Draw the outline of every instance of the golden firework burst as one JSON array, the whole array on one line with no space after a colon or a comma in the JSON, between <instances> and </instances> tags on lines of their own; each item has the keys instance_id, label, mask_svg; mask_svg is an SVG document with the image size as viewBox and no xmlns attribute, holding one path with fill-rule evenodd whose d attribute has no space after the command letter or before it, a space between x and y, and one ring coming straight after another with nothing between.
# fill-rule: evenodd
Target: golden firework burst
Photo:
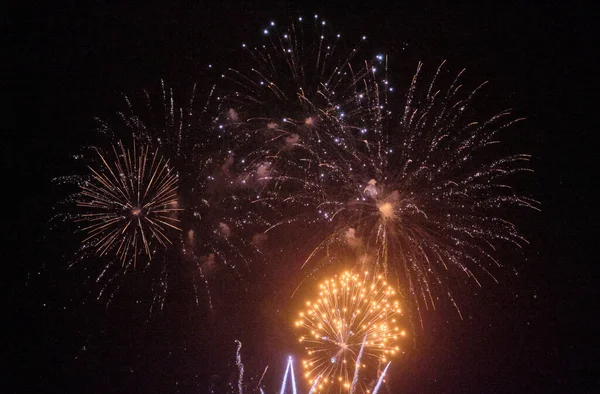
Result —
<instances>
[{"instance_id":1,"label":"golden firework burst","mask_svg":"<svg viewBox=\"0 0 600 394\"><path fill-rule=\"evenodd\" d=\"M387 283L382 275L370 275L368 271L361 274L345 272L319 284L318 299L306 302L306 310L301 312L295 324L302 332L299 341L305 346L308 357L302 361L305 376L315 392L333 391L354 392L360 378L364 387L367 378L392 357L400 352L399 339L407 334L398 327L398 320L402 313L396 291Z\"/></svg>"}]
</instances>

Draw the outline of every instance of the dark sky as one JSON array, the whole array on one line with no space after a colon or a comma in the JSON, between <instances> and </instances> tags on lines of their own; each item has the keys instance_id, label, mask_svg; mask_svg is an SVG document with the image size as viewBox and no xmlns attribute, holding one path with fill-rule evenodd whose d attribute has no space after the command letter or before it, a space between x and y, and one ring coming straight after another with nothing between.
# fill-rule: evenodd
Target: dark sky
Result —
<instances>
[{"instance_id":1,"label":"dark sky","mask_svg":"<svg viewBox=\"0 0 600 394\"><path fill-rule=\"evenodd\" d=\"M510 143L533 154L536 174L530 181L530 192L542 202L543 212L520 218L520 224L531 243L515 260L518 276L506 274L500 284L469 290L463 300L466 316L462 321L449 307L425 315L425 328L416 328L406 357L393 366L392 393L447 393L596 392L600 390L597 317L591 303L598 297L598 275L593 234L598 227L592 194L598 187L596 172L597 97L593 88L597 68L596 19L591 8L565 2L521 2L517 5L438 6L421 2L377 2L275 2L179 2L172 4L123 5L101 1L34 4L3 16L4 79L3 162L8 177L4 182L3 258L9 307L3 324L8 348L2 392L71 393L206 393L212 374L223 382L234 370L235 338L243 339L247 376L258 375L268 364L270 387L277 387L286 354L296 351L282 311L289 307L271 280L251 281L248 293L234 295L215 317L202 308L191 312L180 299L171 302L163 316L148 319L133 307L106 307L87 301L86 290L65 268L62 238L50 232L47 223L60 192L51 182L54 177L69 173L70 155L92 138L94 117L113 113L122 92L135 92L164 80L182 85L210 77L206 65L233 62L241 41L259 41L260 29L273 19L284 25L293 16L319 13L341 32L369 35L370 50L388 53L397 79L411 76L419 60L433 67L446 58L452 71L467 67L468 81L490 80L490 94L528 118L524 134ZM275 279L286 276L281 268L272 274Z\"/></svg>"}]
</instances>

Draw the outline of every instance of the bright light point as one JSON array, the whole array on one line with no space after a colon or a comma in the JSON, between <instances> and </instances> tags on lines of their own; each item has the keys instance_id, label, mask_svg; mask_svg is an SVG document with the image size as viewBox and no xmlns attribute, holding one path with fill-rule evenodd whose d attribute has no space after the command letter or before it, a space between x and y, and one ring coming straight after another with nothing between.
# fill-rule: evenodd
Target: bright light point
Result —
<instances>
[{"instance_id":1,"label":"bright light point","mask_svg":"<svg viewBox=\"0 0 600 394\"><path fill-rule=\"evenodd\" d=\"M385 203L377 205L383 219L393 219L395 215L393 205L389 202L385 202Z\"/></svg>"},{"instance_id":2,"label":"bright light point","mask_svg":"<svg viewBox=\"0 0 600 394\"><path fill-rule=\"evenodd\" d=\"M271 26L275 26L275 22L273 21L271 21L270 24Z\"/></svg>"},{"instance_id":3,"label":"bright light point","mask_svg":"<svg viewBox=\"0 0 600 394\"><path fill-rule=\"evenodd\" d=\"M266 29L265 28L263 32L265 35L268 34L268 30Z\"/></svg>"}]
</instances>

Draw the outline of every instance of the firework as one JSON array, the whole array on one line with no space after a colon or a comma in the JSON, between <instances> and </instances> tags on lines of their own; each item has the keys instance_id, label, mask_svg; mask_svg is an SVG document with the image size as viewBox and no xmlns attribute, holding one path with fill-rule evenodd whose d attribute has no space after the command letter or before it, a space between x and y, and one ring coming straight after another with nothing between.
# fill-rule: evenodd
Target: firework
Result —
<instances>
[{"instance_id":1,"label":"firework","mask_svg":"<svg viewBox=\"0 0 600 394\"><path fill-rule=\"evenodd\" d=\"M227 82L223 102L228 109L222 126L227 136L232 142L232 149L241 157L244 165L243 183L259 185L262 190L271 186L279 192L308 188L316 191L335 187L339 180L340 167L347 168L356 160L353 156L360 137L367 132L367 128L380 120L387 91L379 91L377 81L385 81L385 65L383 56L367 61L358 58L361 41L353 47L345 46L340 34L331 31L325 21L316 16L307 20L300 18L288 26L280 29L272 21L264 31L264 44L256 46L243 44L245 54L239 62L245 67L231 68L224 75ZM376 72L379 65L383 71Z\"/></svg>"},{"instance_id":2,"label":"firework","mask_svg":"<svg viewBox=\"0 0 600 394\"><path fill-rule=\"evenodd\" d=\"M446 274L461 273L481 285L478 277L482 272L494 278L492 266L501 266L496 257L499 248L506 244L521 247L526 241L519 233L515 224L505 218L509 210L516 208L537 208L537 202L520 194L509 185L515 174L531 171L528 165L530 155L520 154L505 156L496 146L498 133L520 121L507 110L478 121L471 108L481 87L463 93L458 76L445 92L437 88L435 76L422 94L418 81L419 70L413 79L398 119L389 117L353 156L359 158L350 169L344 172L344 180L334 192L304 193L302 199L306 202L312 199L314 208L329 232L307 260L335 261L343 254L350 254L359 260L363 267L377 267L398 277L414 298L417 308L435 306L436 288L448 295L460 314L460 309L444 283Z\"/></svg>"},{"instance_id":3,"label":"firework","mask_svg":"<svg viewBox=\"0 0 600 394\"><path fill-rule=\"evenodd\" d=\"M254 201L265 214L269 209L274 212L268 232L286 225L316 225L315 238L320 238L306 262L334 262L346 257L356 258L364 268L378 268L397 277L414 299L417 309L435 307L436 290L448 295L460 315L459 307L446 283L446 276L462 273L479 285L481 273L494 277L494 266L499 266L497 250L507 244L520 246L526 242L513 223L506 218L508 210L515 208L536 208L537 202L520 194L509 185L516 174L530 171L526 154L506 155L496 139L500 132L519 122L508 110L489 116L478 116L474 108L483 85L471 90L465 89L460 83L462 72L446 86L437 82L442 71L441 65L429 84L420 83L421 64L401 100L395 98L387 76L387 56L380 54L360 59L360 43L347 51L339 35L331 32L323 20L316 16L280 28L273 22L264 31L264 44L259 46L244 45L247 56L239 61L244 67L228 70L223 77L230 83L221 98L227 115L221 126L242 166L239 183L252 186L259 191Z\"/></svg>"},{"instance_id":4,"label":"firework","mask_svg":"<svg viewBox=\"0 0 600 394\"><path fill-rule=\"evenodd\" d=\"M219 274L241 278L254 260L260 257L259 249L268 239L261 229L270 226L251 210L250 189L239 189L231 152L223 148L221 137L214 122L219 111L211 89L206 100L199 100L196 86L184 93L177 94L162 82L159 88L125 98L126 107L115 116L99 122L97 146L86 147L75 158L86 165L85 174L56 178L57 183L77 186L79 190L65 199L61 205L67 207L55 216L54 221L74 223L87 234L71 265L83 262L96 264L81 264L88 270L100 266L100 272L88 274L100 287L98 297L109 303L120 288L150 289L152 303L149 310L162 309L171 282L186 283L193 287L193 300L199 305L205 288L208 304L212 308L211 282ZM133 141L131 150L122 145L119 139L129 139ZM141 258L152 262L132 271ZM129 299L149 298L148 294L130 295ZM112 152L104 153L106 145L113 146ZM130 286L131 280L145 282Z\"/></svg>"},{"instance_id":5,"label":"firework","mask_svg":"<svg viewBox=\"0 0 600 394\"><path fill-rule=\"evenodd\" d=\"M123 145L113 146L114 157L112 161L98 151L101 167L89 167L91 175L88 181L84 183L76 201L77 206L85 208L85 212L80 214L78 220L85 223L82 229L88 235L82 242L95 250L100 256L109 253L115 254L123 264L128 257L133 257L134 262L142 249L149 258L152 254L151 247L154 241L164 247L172 242L169 236L169 230L180 231L177 213L179 211L177 194L178 178L167 161L161 156L158 150L150 151L150 147L142 147L137 150L135 144L132 150L125 149Z\"/></svg>"},{"instance_id":6,"label":"firework","mask_svg":"<svg viewBox=\"0 0 600 394\"><path fill-rule=\"evenodd\" d=\"M307 310L300 313L300 318L295 324L303 332L299 340L306 348L308 355L303 361L304 375L315 392L324 391L355 391L359 380L365 387L369 372L377 369L390 358L400 353L399 341L406 333L398 327L398 320L401 316L399 301L395 299L397 293L384 279L382 275L359 274L347 272L319 284L319 299L307 302Z\"/></svg>"},{"instance_id":7,"label":"firework","mask_svg":"<svg viewBox=\"0 0 600 394\"><path fill-rule=\"evenodd\" d=\"M139 146L159 147L177 173L176 207L182 212L164 213L159 226L149 227L144 211L126 207L123 221L106 221L107 216L76 217L88 221L88 245L103 256L114 252L122 264L139 249L148 256L153 253L153 242L162 246L174 241L166 223L181 229L176 246L186 271L206 284L218 265L228 266L240 277L238 267L251 267L247 252L260 255L259 245L265 242L269 233L282 226L303 221L302 232L320 238L307 252L306 262L338 262L342 256L355 258L363 268L394 275L413 297L418 309L434 307L440 290L458 307L445 282L455 272L480 284L481 272L492 276L499 249L508 244L520 246L526 242L512 222L506 219L509 208L535 208L537 203L510 187L511 179L518 173L529 171L527 154L507 155L496 147L498 133L520 121L507 110L491 116L477 117L474 109L481 87L465 91L458 77L446 86L438 87L439 69L429 85L422 85L418 69L402 100L394 99L387 73L387 56L380 54L363 56L362 42L349 46L317 16L298 20L283 29L272 22L266 28L262 45L243 45L244 54L235 66L224 72L220 88L210 90L208 102L196 108L196 87L183 103L162 83L159 94L145 93L140 101L126 97L127 109L119 113L118 122L102 122L100 132L113 140L130 134ZM93 188L89 186L79 208L91 209ZM127 224L127 231L116 233L116 224Z\"/></svg>"}]
</instances>

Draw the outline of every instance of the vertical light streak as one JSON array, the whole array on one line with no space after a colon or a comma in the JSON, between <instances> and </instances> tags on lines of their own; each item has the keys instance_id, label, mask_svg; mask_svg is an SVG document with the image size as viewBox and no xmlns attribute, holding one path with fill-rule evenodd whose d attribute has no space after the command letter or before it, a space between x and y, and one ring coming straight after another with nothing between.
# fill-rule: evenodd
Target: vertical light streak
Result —
<instances>
[{"instance_id":1,"label":"vertical light streak","mask_svg":"<svg viewBox=\"0 0 600 394\"><path fill-rule=\"evenodd\" d=\"M314 382L310 389L309 394L312 394L317 386L320 378L318 377L316 377Z\"/></svg>"},{"instance_id":2,"label":"vertical light streak","mask_svg":"<svg viewBox=\"0 0 600 394\"><path fill-rule=\"evenodd\" d=\"M284 376L281 388L280 394L284 394L287 384L287 380L288 374L291 374L292 393L297 394L297 388L296 384L294 371L293 366L293 357L289 356Z\"/></svg>"},{"instance_id":3,"label":"vertical light streak","mask_svg":"<svg viewBox=\"0 0 600 394\"><path fill-rule=\"evenodd\" d=\"M258 389L263 380L268 369L268 365L267 365L264 370L257 384L256 388ZM261 390L262 392L262 389Z\"/></svg>"},{"instance_id":4,"label":"vertical light streak","mask_svg":"<svg viewBox=\"0 0 600 394\"><path fill-rule=\"evenodd\" d=\"M293 360L291 356L290 355L288 363L291 373L292 386L293 394L297 394L297 390L296 386L295 375L293 365Z\"/></svg>"},{"instance_id":5,"label":"vertical light streak","mask_svg":"<svg viewBox=\"0 0 600 394\"><path fill-rule=\"evenodd\" d=\"M286 366L286 367L285 371L281 388L280 393L280 394L284 394L287 381L287 377L289 372L289 361L288 363Z\"/></svg>"},{"instance_id":6,"label":"vertical light streak","mask_svg":"<svg viewBox=\"0 0 600 394\"><path fill-rule=\"evenodd\" d=\"M236 363L238 367L239 374L238 379L238 390L239 394L243 394L243 381L244 367L241 360L241 356L240 352L242 345L241 341L237 340L235 341L238 345L236 353Z\"/></svg>"},{"instance_id":7,"label":"vertical light streak","mask_svg":"<svg viewBox=\"0 0 600 394\"><path fill-rule=\"evenodd\" d=\"M377 394L379 390L384 378L390 364L391 364L391 360L390 362L388 362L381 375L375 388L374 389L373 394Z\"/></svg>"},{"instance_id":8,"label":"vertical light streak","mask_svg":"<svg viewBox=\"0 0 600 394\"><path fill-rule=\"evenodd\" d=\"M357 357L354 375L350 389L349 394L353 394L358 380L360 364L365 344L367 340L367 334L365 334L359 353Z\"/></svg>"}]
</instances>

